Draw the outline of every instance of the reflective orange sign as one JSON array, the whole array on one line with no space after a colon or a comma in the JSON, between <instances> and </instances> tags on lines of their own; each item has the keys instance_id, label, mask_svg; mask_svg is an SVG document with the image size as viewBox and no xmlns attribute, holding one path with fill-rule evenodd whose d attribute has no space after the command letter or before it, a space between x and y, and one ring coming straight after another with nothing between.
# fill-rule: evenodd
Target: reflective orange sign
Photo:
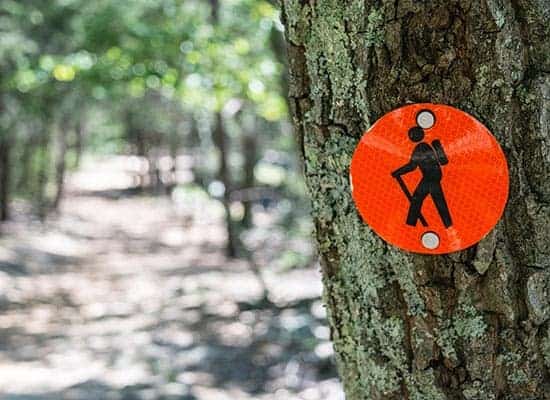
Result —
<instances>
[{"instance_id":1,"label":"reflective orange sign","mask_svg":"<svg viewBox=\"0 0 550 400\"><path fill-rule=\"evenodd\" d=\"M431 254L443 254L464 249L480 241L495 225L501 217L508 197L508 171L506 159L497 141L485 126L468 114L450 106L435 104L411 104L395 110L382 117L365 133L358 145L352 158L350 175L353 199L364 221L382 238L393 245L412 252Z\"/></svg>"}]
</instances>

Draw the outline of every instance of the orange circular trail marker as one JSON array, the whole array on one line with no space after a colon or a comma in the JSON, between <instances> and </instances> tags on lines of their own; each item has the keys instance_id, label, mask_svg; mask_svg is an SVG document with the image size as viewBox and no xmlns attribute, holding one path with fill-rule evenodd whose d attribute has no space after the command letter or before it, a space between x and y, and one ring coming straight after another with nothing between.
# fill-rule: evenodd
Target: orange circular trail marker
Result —
<instances>
[{"instance_id":1,"label":"orange circular trail marker","mask_svg":"<svg viewBox=\"0 0 550 400\"><path fill-rule=\"evenodd\" d=\"M351 162L350 173L353 199L362 218L384 240L398 247L412 252L428 254L443 254L462 250L480 241L496 224L501 217L508 197L509 177L506 158L499 144L489 130L472 116L455 108L445 105L424 103L408 105L390 112L377 121L363 136L355 151Z\"/></svg>"}]
</instances>

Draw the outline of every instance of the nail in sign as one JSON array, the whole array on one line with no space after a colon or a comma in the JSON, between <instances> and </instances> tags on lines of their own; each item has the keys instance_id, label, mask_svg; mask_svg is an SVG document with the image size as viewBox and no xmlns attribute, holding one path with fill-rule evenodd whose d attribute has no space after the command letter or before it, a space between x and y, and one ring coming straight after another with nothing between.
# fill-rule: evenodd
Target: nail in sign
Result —
<instances>
[{"instance_id":1,"label":"nail in sign","mask_svg":"<svg viewBox=\"0 0 550 400\"><path fill-rule=\"evenodd\" d=\"M364 134L353 155L350 171L353 198L359 212L366 223L387 242L408 251L429 254L443 254L461 250L473 245L482 239L496 224L501 217L508 197L509 177L507 163L503 152L496 140L486 127L470 115L450 106L435 104L412 104L397 109L383 116Z\"/></svg>"}]
</instances>

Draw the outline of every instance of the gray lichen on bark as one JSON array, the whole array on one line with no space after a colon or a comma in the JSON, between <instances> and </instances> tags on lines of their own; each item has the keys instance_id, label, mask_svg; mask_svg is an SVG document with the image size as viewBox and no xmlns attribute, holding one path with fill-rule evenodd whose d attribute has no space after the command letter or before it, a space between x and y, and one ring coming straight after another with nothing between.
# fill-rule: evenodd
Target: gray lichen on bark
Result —
<instances>
[{"instance_id":1,"label":"gray lichen on bark","mask_svg":"<svg viewBox=\"0 0 550 400\"><path fill-rule=\"evenodd\" d=\"M348 399L550 399L550 304L548 300L550 261L550 5L546 0L426 1L403 0L282 0L282 17L286 27L290 75L290 102L293 119L303 150L305 174L311 200L323 270L325 297L338 365ZM504 217L492 233L474 247L448 256L431 257L406 254L386 244L363 223L354 208L348 177L351 155L361 135L377 118L408 102L429 102L450 104L475 116L494 133L508 157L510 172L510 197Z\"/></svg>"}]
</instances>

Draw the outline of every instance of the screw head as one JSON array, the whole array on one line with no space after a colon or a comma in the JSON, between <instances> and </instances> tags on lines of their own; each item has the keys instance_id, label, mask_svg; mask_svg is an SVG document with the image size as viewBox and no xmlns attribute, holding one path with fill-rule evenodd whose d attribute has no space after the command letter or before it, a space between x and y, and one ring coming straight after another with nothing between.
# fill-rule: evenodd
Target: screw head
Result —
<instances>
[{"instance_id":1,"label":"screw head","mask_svg":"<svg viewBox=\"0 0 550 400\"><path fill-rule=\"evenodd\" d=\"M435 115L429 110L422 110L417 114L416 121L418 125L418 126L424 129L428 129L434 126L435 122Z\"/></svg>"},{"instance_id":2,"label":"screw head","mask_svg":"<svg viewBox=\"0 0 550 400\"><path fill-rule=\"evenodd\" d=\"M422 235L421 240L422 244L426 249L433 250L437 249L439 247L440 241L439 237L436 233L432 232L427 232Z\"/></svg>"}]
</instances>

